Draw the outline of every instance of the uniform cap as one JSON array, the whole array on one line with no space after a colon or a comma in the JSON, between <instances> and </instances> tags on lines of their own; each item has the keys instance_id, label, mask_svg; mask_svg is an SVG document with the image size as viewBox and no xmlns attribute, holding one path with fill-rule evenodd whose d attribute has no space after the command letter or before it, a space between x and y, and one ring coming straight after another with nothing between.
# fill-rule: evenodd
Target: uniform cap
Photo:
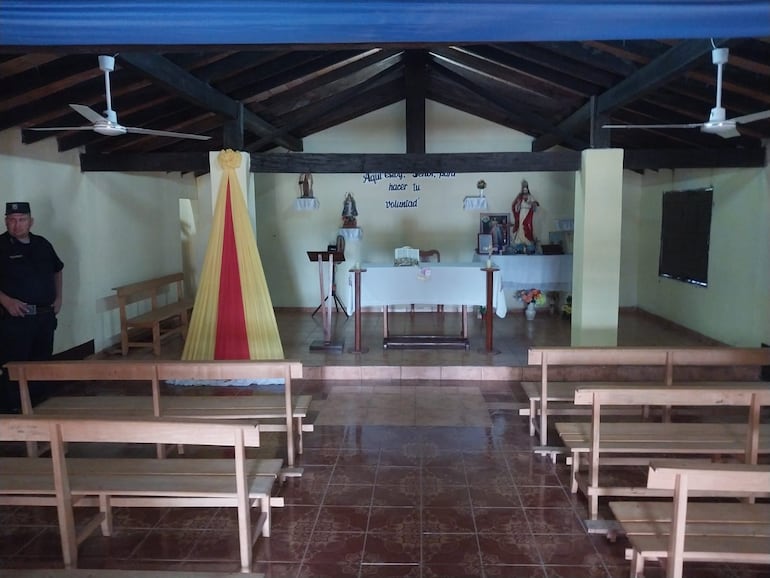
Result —
<instances>
[{"instance_id":1,"label":"uniform cap","mask_svg":"<svg viewBox=\"0 0 770 578\"><path fill-rule=\"evenodd\" d=\"M31 214L30 204L27 202L7 202L6 207L5 214L8 215L16 213L25 214Z\"/></svg>"}]
</instances>

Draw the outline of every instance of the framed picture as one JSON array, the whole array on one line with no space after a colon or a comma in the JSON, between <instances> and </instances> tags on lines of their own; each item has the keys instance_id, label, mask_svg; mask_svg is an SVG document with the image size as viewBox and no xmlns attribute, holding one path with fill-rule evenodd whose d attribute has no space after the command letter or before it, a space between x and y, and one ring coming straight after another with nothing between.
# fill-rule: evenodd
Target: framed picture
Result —
<instances>
[{"instance_id":1,"label":"framed picture","mask_svg":"<svg viewBox=\"0 0 770 578\"><path fill-rule=\"evenodd\" d=\"M493 248L493 252L501 252L509 245L510 225L510 213L482 213L480 219L480 228L479 233L482 234L490 235Z\"/></svg>"},{"instance_id":2,"label":"framed picture","mask_svg":"<svg viewBox=\"0 0 770 578\"><path fill-rule=\"evenodd\" d=\"M489 234L485 234L479 233L477 236L477 253L482 254L489 254L492 246L492 236Z\"/></svg>"}]
</instances>

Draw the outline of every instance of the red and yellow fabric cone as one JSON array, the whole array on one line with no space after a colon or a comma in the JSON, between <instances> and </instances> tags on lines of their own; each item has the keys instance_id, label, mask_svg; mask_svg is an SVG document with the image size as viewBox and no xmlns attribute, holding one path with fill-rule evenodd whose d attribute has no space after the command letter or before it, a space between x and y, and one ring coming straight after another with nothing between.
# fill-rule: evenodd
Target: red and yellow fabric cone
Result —
<instances>
[{"instance_id":1,"label":"red and yellow fabric cone","mask_svg":"<svg viewBox=\"0 0 770 578\"><path fill-rule=\"evenodd\" d=\"M241 158L237 152L228 150L220 152L218 160L224 171L219 187L212 227L190 325L182 356L183 360L270 359L283 359L284 355L270 296L243 195L235 170L240 166Z\"/></svg>"}]
</instances>

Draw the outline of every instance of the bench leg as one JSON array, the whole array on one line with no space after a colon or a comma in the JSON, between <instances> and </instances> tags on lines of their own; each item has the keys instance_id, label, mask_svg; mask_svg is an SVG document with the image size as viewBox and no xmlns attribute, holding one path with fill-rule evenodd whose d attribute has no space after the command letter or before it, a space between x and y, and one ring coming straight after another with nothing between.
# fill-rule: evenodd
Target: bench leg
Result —
<instances>
[{"instance_id":1,"label":"bench leg","mask_svg":"<svg viewBox=\"0 0 770 578\"><path fill-rule=\"evenodd\" d=\"M121 329L121 352L124 357L128 355L129 346L128 343L128 333L127 328L123 327Z\"/></svg>"},{"instance_id":2,"label":"bench leg","mask_svg":"<svg viewBox=\"0 0 770 578\"><path fill-rule=\"evenodd\" d=\"M530 401L529 416L529 433L530 437L534 437L536 434L536 424L535 422L537 414L536 411L536 404L535 400L531 399Z\"/></svg>"},{"instance_id":3,"label":"bench leg","mask_svg":"<svg viewBox=\"0 0 770 578\"><path fill-rule=\"evenodd\" d=\"M571 475L571 493L576 494L578 490L578 485L577 478L579 470L579 465L580 455L576 452L572 452Z\"/></svg>"},{"instance_id":4,"label":"bench leg","mask_svg":"<svg viewBox=\"0 0 770 578\"><path fill-rule=\"evenodd\" d=\"M160 322L154 324L152 330L153 348L153 352L155 356L160 356Z\"/></svg>"},{"instance_id":5,"label":"bench leg","mask_svg":"<svg viewBox=\"0 0 770 578\"><path fill-rule=\"evenodd\" d=\"M113 521L110 496L104 495L99 495L99 505L100 511L103 515L103 519L101 525L102 536L111 536L113 529Z\"/></svg>"},{"instance_id":6,"label":"bench leg","mask_svg":"<svg viewBox=\"0 0 770 578\"><path fill-rule=\"evenodd\" d=\"M594 494L595 493L589 493L588 497L589 507L589 516L590 520L598 520L598 503L599 499L598 495ZM590 487L588 491L590 492Z\"/></svg>"},{"instance_id":7,"label":"bench leg","mask_svg":"<svg viewBox=\"0 0 770 578\"><path fill-rule=\"evenodd\" d=\"M297 451L298 455L303 453L303 437L302 420L301 416L296 419L296 429L298 433L298 438Z\"/></svg>"},{"instance_id":8,"label":"bench leg","mask_svg":"<svg viewBox=\"0 0 770 578\"><path fill-rule=\"evenodd\" d=\"M271 537L271 511L270 496L265 497L260 499L260 508L265 517L261 530L262 536L267 537Z\"/></svg>"},{"instance_id":9,"label":"bench leg","mask_svg":"<svg viewBox=\"0 0 770 578\"><path fill-rule=\"evenodd\" d=\"M637 550L634 549L632 555L630 573L630 578L643 578L644 563L644 559Z\"/></svg>"}]
</instances>

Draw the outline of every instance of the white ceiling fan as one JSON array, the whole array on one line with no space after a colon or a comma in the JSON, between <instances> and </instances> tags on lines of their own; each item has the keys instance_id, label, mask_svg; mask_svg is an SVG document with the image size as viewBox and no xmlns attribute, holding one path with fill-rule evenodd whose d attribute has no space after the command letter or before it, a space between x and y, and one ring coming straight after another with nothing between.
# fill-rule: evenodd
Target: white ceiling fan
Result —
<instances>
[{"instance_id":1,"label":"white ceiling fan","mask_svg":"<svg viewBox=\"0 0 770 578\"><path fill-rule=\"evenodd\" d=\"M717 67L716 100L716 106L711 109L709 119L705 122L698 123L631 125L618 125L606 124L601 128L616 129L654 128L662 129L677 128L700 128L703 133L715 134L724 138L732 138L740 135L737 129L737 125L746 124L760 120L770 118L770 110L745 115L727 119L725 110L722 106L722 85L723 65L728 61L728 48L713 48L712 53L712 61Z\"/></svg>"},{"instance_id":2,"label":"white ceiling fan","mask_svg":"<svg viewBox=\"0 0 770 578\"><path fill-rule=\"evenodd\" d=\"M109 73L115 69L115 58L111 56L100 55L98 58L99 62L99 67L104 73L105 78L106 108L103 116L87 106L78 104L69 104L71 108L93 124L87 126L67 127L34 127L27 130L44 131L68 131L91 130L106 136L119 136L127 133L201 140L210 140L209 136L124 126L118 123L116 113L112 108L111 102L110 81Z\"/></svg>"}]
</instances>

